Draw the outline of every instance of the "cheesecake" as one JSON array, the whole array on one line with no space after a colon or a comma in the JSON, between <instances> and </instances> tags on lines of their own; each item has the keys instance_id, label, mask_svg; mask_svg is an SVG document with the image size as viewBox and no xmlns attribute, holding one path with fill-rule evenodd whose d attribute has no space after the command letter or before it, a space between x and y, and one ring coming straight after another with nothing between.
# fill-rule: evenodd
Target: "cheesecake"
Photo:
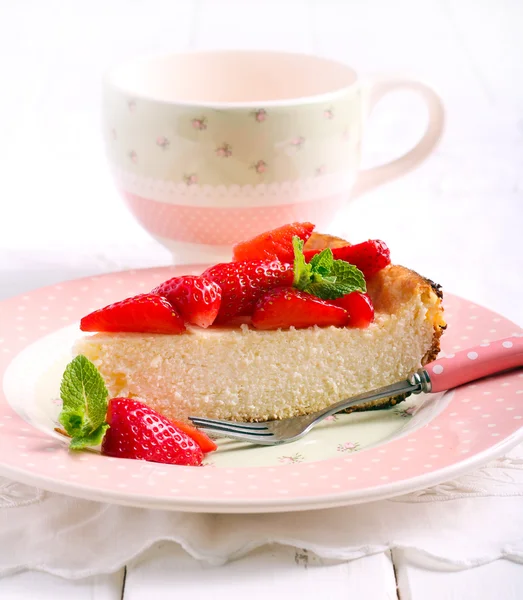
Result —
<instances>
[{"instance_id":1,"label":"cheesecake","mask_svg":"<svg viewBox=\"0 0 523 600\"><path fill-rule=\"evenodd\" d=\"M186 420L191 416L241 421L263 421L309 414L344 399L403 379L438 356L441 335L446 327L443 316L442 294L439 286L403 266L388 264L366 279L366 293L371 300L374 312L372 321L365 327L319 325L267 329L256 327L255 315L239 313L235 319L217 319L207 327L186 323L182 331L173 334L137 331L102 331L78 338L73 353L83 355L95 364L104 379L111 397L124 397L139 400L168 418ZM333 249L350 246L343 239L311 233L303 249L309 256L326 247ZM404 398L396 397L368 403L360 408L365 410L390 407Z\"/></svg>"}]
</instances>

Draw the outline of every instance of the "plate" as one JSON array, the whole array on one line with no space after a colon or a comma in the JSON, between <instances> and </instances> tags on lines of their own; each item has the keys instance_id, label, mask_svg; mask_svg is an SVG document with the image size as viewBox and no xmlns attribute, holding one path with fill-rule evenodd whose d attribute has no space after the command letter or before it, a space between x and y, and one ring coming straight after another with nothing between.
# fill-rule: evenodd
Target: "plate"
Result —
<instances>
[{"instance_id":1,"label":"plate","mask_svg":"<svg viewBox=\"0 0 523 600\"><path fill-rule=\"evenodd\" d=\"M229 440L220 440L218 452L208 456L202 468L175 466L105 457L93 451L69 453L66 441L53 431L60 408L58 389L64 366L70 360L72 341L79 335L78 320L85 314L108 303L149 290L163 280L178 274L201 272L201 268L184 266L130 271L80 279L44 288L0 303L0 474L54 492L100 501L136 506L197 512L273 512L325 508L377 500L411 492L454 478L509 450L523 439L523 370L506 373L467 385L445 394L417 396L391 410L336 416L300 441L283 446L257 447ZM522 330L507 319L467 300L446 293L445 306L448 329L441 341L444 355L498 338L523 335Z\"/></svg>"}]
</instances>

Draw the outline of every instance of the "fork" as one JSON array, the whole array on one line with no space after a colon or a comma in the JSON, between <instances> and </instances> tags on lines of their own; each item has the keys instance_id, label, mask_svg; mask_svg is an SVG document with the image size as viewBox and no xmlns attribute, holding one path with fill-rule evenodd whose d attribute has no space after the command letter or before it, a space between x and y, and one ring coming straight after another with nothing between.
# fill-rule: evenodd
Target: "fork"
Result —
<instances>
[{"instance_id":1,"label":"fork","mask_svg":"<svg viewBox=\"0 0 523 600\"><path fill-rule=\"evenodd\" d=\"M261 445L279 445L295 441L307 434L310 430L326 418L345 409L356 407L364 403L392 396L442 392L475 380L504 371L523 366L523 337L513 336L464 350L432 362L415 372L405 380L342 400L324 409L308 415L263 422L241 422L195 417L188 417L194 425L209 432Z\"/></svg>"}]
</instances>

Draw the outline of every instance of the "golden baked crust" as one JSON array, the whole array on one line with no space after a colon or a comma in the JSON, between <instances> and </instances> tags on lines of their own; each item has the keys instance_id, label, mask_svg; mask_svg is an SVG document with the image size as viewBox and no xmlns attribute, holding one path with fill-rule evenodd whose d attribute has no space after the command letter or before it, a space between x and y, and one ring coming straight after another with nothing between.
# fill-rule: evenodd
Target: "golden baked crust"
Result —
<instances>
[{"instance_id":1,"label":"golden baked crust","mask_svg":"<svg viewBox=\"0 0 523 600\"><path fill-rule=\"evenodd\" d=\"M314 250L318 249L321 250L327 248L327 247L332 248L340 247L350 245L350 243L343 239L335 236L313 232L307 242L305 243L304 248L306 250Z\"/></svg>"},{"instance_id":2,"label":"golden baked crust","mask_svg":"<svg viewBox=\"0 0 523 600\"><path fill-rule=\"evenodd\" d=\"M427 317L432 321L434 330L432 347L423 358L422 362L423 366L436 358L440 349L440 338L446 326L443 316L442 300L443 296L440 286L409 269L399 265L390 265L379 272L367 282L368 293L373 301L375 310L388 314L394 314L399 308L403 304L415 295L422 297L425 303L429 305Z\"/></svg>"},{"instance_id":3,"label":"golden baked crust","mask_svg":"<svg viewBox=\"0 0 523 600\"><path fill-rule=\"evenodd\" d=\"M433 325L433 332L432 345L421 361L422 366L436 359L440 350L440 339L447 325L444 320L442 303L443 297L441 286L411 270L399 265L389 265L367 281L367 291L372 300L376 311L388 314L395 314L401 306L414 296L420 296L426 305L428 305L427 318L431 320ZM309 249L320 249L341 247L350 243L339 238L314 232L305 247ZM406 395L402 395L368 403L357 409L350 409L346 412L389 408L406 399Z\"/></svg>"}]
</instances>

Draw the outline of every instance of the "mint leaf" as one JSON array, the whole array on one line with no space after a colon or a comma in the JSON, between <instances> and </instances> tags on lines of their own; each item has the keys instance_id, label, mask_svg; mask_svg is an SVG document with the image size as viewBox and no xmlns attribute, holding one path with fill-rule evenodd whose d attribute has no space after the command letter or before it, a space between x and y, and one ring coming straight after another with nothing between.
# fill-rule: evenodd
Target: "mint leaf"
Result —
<instances>
[{"instance_id":1,"label":"mint leaf","mask_svg":"<svg viewBox=\"0 0 523 600\"><path fill-rule=\"evenodd\" d=\"M319 253L314 256L309 263L313 272L315 272L323 276L328 276L331 271L334 260L332 251L330 248L326 248Z\"/></svg>"},{"instance_id":2,"label":"mint leaf","mask_svg":"<svg viewBox=\"0 0 523 600\"><path fill-rule=\"evenodd\" d=\"M94 431L83 436L76 436L72 437L69 447L72 450L81 450L87 447L91 446L95 446L100 445L106 432L109 427L108 423L104 423L94 430Z\"/></svg>"},{"instance_id":3,"label":"mint leaf","mask_svg":"<svg viewBox=\"0 0 523 600\"><path fill-rule=\"evenodd\" d=\"M354 291L361 291L355 289L353 285L348 284L338 283L339 282L334 283L326 281L318 282L309 284L304 291L325 300L332 300L341 297Z\"/></svg>"},{"instance_id":4,"label":"mint leaf","mask_svg":"<svg viewBox=\"0 0 523 600\"><path fill-rule=\"evenodd\" d=\"M103 379L93 363L88 360L84 355L79 355L68 364L64 372L60 389L60 395L63 403L62 410L59 416L59 421L67 433L72 438L70 448L77 450L90 445L96 445L100 443L108 426L105 421L107 409L107 402L108 392Z\"/></svg>"},{"instance_id":5,"label":"mint leaf","mask_svg":"<svg viewBox=\"0 0 523 600\"><path fill-rule=\"evenodd\" d=\"M303 241L298 236L294 236L292 240L294 252L294 275L293 286L302 291L309 282L310 282L312 269L311 265L306 262L303 252Z\"/></svg>"},{"instance_id":6,"label":"mint leaf","mask_svg":"<svg viewBox=\"0 0 523 600\"><path fill-rule=\"evenodd\" d=\"M327 248L312 257L310 264L306 262L303 252L304 243L299 237L293 236L294 260L294 277L293 286L300 290L326 300L339 298L354 291L366 292L366 284L364 275L357 267L342 260L334 260L332 249Z\"/></svg>"},{"instance_id":7,"label":"mint leaf","mask_svg":"<svg viewBox=\"0 0 523 600\"><path fill-rule=\"evenodd\" d=\"M324 281L320 282L314 282L308 285L304 291L321 299L327 300L339 298L345 294L340 292L337 287L335 283Z\"/></svg>"},{"instance_id":8,"label":"mint leaf","mask_svg":"<svg viewBox=\"0 0 523 600\"><path fill-rule=\"evenodd\" d=\"M331 273L336 277L336 284L346 284L354 288L350 291L355 291L366 292L366 283L364 275L357 267L343 260L334 260Z\"/></svg>"},{"instance_id":9,"label":"mint leaf","mask_svg":"<svg viewBox=\"0 0 523 600\"><path fill-rule=\"evenodd\" d=\"M59 420L68 434L71 435L71 432L81 431L83 423L83 415L70 411L66 411L63 409L59 416Z\"/></svg>"}]
</instances>

